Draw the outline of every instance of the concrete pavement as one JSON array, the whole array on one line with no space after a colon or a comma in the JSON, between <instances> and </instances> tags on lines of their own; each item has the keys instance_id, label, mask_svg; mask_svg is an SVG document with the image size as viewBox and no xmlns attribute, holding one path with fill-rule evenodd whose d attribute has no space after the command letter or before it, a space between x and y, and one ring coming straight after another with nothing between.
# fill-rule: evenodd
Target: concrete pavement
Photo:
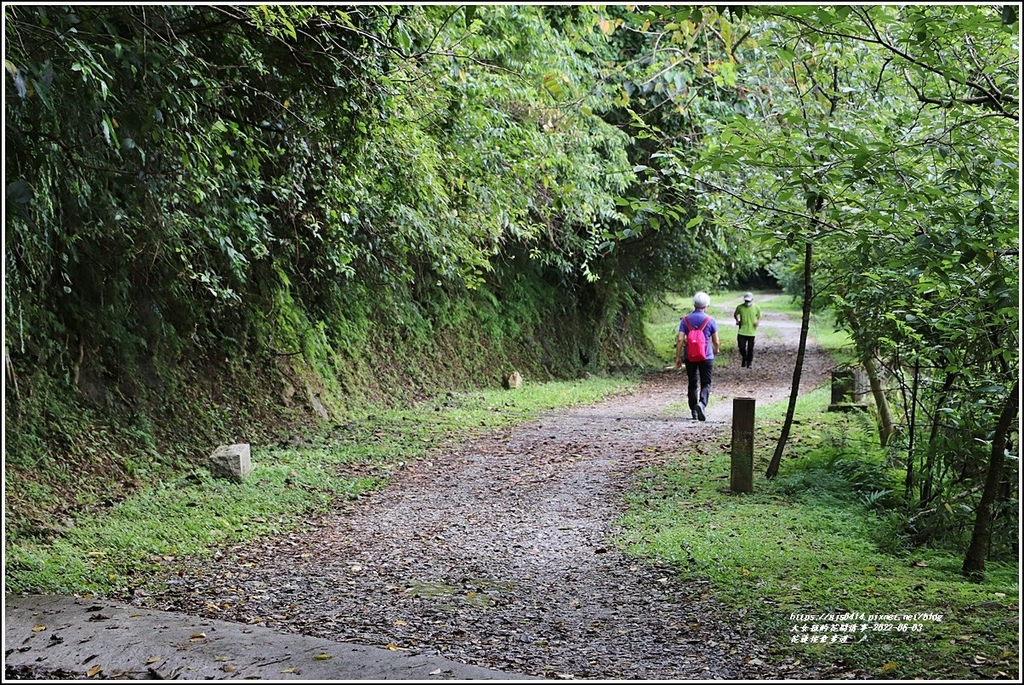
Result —
<instances>
[{"instance_id":1,"label":"concrete pavement","mask_svg":"<svg viewBox=\"0 0 1024 685\"><path fill-rule=\"evenodd\" d=\"M302 680L314 682L365 680L406 681L443 680L467 681L540 679L462 664L439 657L364 646L281 632L262 626L240 624L136 607L113 601L46 595L5 596L4 644L5 666L33 666L40 669L86 674L99 679L217 679Z\"/></svg>"}]
</instances>

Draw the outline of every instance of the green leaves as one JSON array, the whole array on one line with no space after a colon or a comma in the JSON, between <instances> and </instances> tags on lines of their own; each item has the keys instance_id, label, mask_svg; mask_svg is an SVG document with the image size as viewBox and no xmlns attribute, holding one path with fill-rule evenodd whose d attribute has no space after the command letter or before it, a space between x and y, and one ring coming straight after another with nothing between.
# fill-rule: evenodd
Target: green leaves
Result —
<instances>
[{"instance_id":1,"label":"green leaves","mask_svg":"<svg viewBox=\"0 0 1024 685\"><path fill-rule=\"evenodd\" d=\"M906 449L948 455L975 483L981 479L976 439L988 434L1004 395L1015 380L1019 357L1019 310L1006 302L1006 293L1019 291L1019 235L1004 228L1018 226L1019 188L1015 159L1019 153L1018 108L1019 47L991 7L942 7L912 6L751 8L748 23L752 38L738 60L737 84L747 85L743 109L717 111L698 151L676 141L653 156L688 186L700 201L699 215L718 225L743 226L775 261L771 268L791 288L795 246L814 240L816 256L814 286L821 302L834 301L855 338L861 359L881 361L900 397L907 432L917 430ZM950 407L958 425L957 438L946 433L946 418L923 427L924 415L935 417Z\"/></svg>"}]
</instances>

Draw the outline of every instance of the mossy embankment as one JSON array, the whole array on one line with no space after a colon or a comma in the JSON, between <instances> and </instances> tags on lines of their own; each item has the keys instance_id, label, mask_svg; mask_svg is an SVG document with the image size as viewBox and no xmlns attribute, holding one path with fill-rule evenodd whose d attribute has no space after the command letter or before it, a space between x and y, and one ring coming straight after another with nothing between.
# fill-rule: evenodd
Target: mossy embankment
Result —
<instances>
[{"instance_id":1,"label":"mossy embankment","mask_svg":"<svg viewBox=\"0 0 1024 685\"><path fill-rule=\"evenodd\" d=\"M531 381L566 379L649 363L652 356L639 323L642 316L600 296L598 288L575 294L543 280L518 277L482 289L417 297L413 291L390 294L368 288L346 294L330 312L316 312L283 287L272 299L272 305L237 329L225 328L218 339L204 340L162 325L154 337L140 335L124 347L91 347L82 340L45 355L27 333L24 347L11 335L13 370L5 400L5 532L9 541L23 538L52 539L81 512L112 505L129 493L194 471L218 444L237 442L265 445L348 422L348 417L415 404L455 389L500 388L504 377L515 370Z\"/></svg>"}]
</instances>

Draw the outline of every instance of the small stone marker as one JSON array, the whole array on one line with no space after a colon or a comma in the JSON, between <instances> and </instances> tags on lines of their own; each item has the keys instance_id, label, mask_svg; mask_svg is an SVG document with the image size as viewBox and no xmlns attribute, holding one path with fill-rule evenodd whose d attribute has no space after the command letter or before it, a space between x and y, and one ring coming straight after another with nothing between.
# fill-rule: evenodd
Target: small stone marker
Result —
<instances>
[{"instance_id":1,"label":"small stone marker","mask_svg":"<svg viewBox=\"0 0 1024 685\"><path fill-rule=\"evenodd\" d=\"M832 370L831 377L831 402L828 408L829 412L843 411L866 410L867 406L861 402L866 392L863 388L866 384L860 372L852 369Z\"/></svg>"},{"instance_id":2,"label":"small stone marker","mask_svg":"<svg viewBox=\"0 0 1024 685\"><path fill-rule=\"evenodd\" d=\"M522 384L522 376L518 371L514 371L504 379L504 388L511 389L519 388Z\"/></svg>"},{"instance_id":3,"label":"small stone marker","mask_svg":"<svg viewBox=\"0 0 1024 685\"><path fill-rule=\"evenodd\" d=\"M242 481L251 474L252 468L249 443L240 443L229 445L223 445L214 450L209 459L209 469L214 477L226 478L238 482Z\"/></svg>"}]
</instances>

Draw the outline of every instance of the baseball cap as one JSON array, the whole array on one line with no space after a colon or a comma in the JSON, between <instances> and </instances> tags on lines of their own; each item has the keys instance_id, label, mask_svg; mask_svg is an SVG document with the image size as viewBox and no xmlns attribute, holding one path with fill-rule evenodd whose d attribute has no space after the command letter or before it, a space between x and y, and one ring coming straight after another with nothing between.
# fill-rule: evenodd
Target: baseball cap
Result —
<instances>
[{"instance_id":1,"label":"baseball cap","mask_svg":"<svg viewBox=\"0 0 1024 685\"><path fill-rule=\"evenodd\" d=\"M749 292L748 292L744 294L743 299L743 300L747 302L751 302L753 299L753 294Z\"/></svg>"}]
</instances>

